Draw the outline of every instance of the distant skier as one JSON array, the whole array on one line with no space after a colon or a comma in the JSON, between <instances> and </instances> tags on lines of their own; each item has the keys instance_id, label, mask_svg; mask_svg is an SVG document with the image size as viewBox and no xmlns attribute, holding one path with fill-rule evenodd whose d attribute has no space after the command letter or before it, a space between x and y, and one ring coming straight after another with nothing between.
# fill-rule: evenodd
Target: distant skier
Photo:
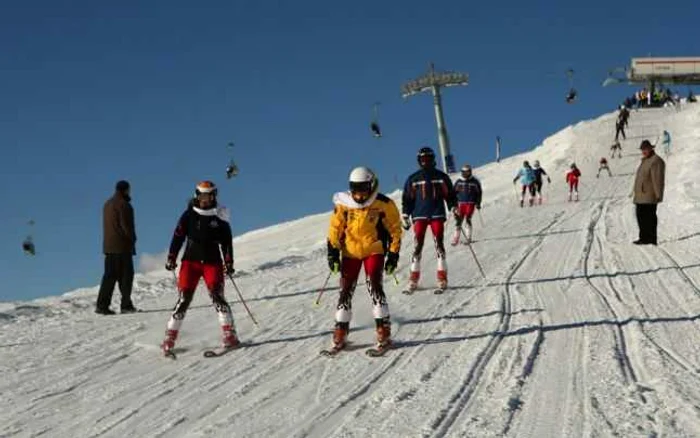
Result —
<instances>
[{"instance_id":1,"label":"distant skier","mask_svg":"<svg viewBox=\"0 0 700 438\"><path fill-rule=\"evenodd\" d=\"M332 272L341 272L341 289L336 310L332 349L336 351L345 348L352 314L352 299L362 265L368 279L368 289L372 302L373 314L376 326L377 348L382 349L391 345L391 332L390 315L386 297L383 288L383 270L389 275L393 274L397 266L401 244L402 230L398 209L394 201L379 192L378 180L373 172L365 167L359 167L352 170L349 179L349 191L336 193L333 198L335 206L330 222L327 245L329 267Z\"/></svg>"},{"instance_id":2,"label":"distant skier","mask_svg":"<svg viewBox=\"0 0 700 438\"><path fill-rule=\"evenodd\" d=\"M437 258L437 273L438 287L444 289L448 285L446 255L444 244L444 223L446 219L445 203L450 211L455 208L457 202L452 182L449 176L436 168L435 154L430 147L422 147L417 154L417 161L420 169L409 176L405 182L402 200L402 216L403 228L408 230L413 222L414 240L414 249L410 269L409 290L416 290L420 277L420 264L426 231L429 226L433 234Z\"/></svg>"},{"instance_id":3,"label":"distant skier","mask_svg":"<svg viewBox=\"0 0 700 438\"><path fill-rule=\"evenodd\" d=\"M624 124L621 120L617 119L619 120L616 122L616 128L615 139L616 143L619 139L620 134L622 134L623 140L626 140L626 134L624 130Z\"/></svg>"},{"instance_id":4,"label":"distant skier","mask_svg":"<svg viewBox=\"0 0 700 438\"><path fill-rule=\"evenodd\" d=\"M566 181L569 187L569 192L568 201L572 201L572 194L575 194L575 201L579 200L578 186L581 173L577 167L575 163L572 163L569 170L566 175Z\"/></svg>"},{"instance_id":5,"label":"distant skier","mask_svg":"<svg viewBox=\"0 0 700 438\"><path fill-rule=\"evenodd\" d=\"M670 155L671 149L671 138L670 133L666 130L664 130L662 136L662 143L664 147L664 152L666 156Z\"/></svg>"},{"instance_id":6,"label":"distant skier","mask_svg":"<svg viewBox=\"0 0 700 438\"><path fill-rule=\"evenodd\" d=\"M518 172L513 180L513 184L516 184L518 180L520 180L521 186L521 193L520 206L523 208L526 191L530 193L529 205L533 207L534 203L536 190L535 185L536 175L528 161L524 161L523 166Z\"/></svg>"},{"instance_id":7,"label":"distant skier","mask_svg":"<svg viewBox=\"0 0 700 438\"><path fill-rule=\"evenodd\" d=\"M471 219L476 209L481 209L482 189L479 180L473 176L470 164L465 164L461 169L461 177L456 180L454 187L458 204L456 209L453 210L455 218L456 226L455 232L451 244L454 246L458 244L461 236L462 224L466 220L465 234L468 243L470 243L472 238L472 223Z\"/></svg>"},{"instance_id":8,"label":"distant skier","mask_svg":"<svg viewBox=\"0 0 700 438\"><path fill-rule=\"evenodd\" d=\"M628 124L630 113L629 111L624 104L620 108L618 115L618 121L623 127L628 127Z\"/></svg>"},{"instance_id":9,"label":"distant skier","mask_svg":"<svg viewBox=\"0 0 700 438\"><path fill-rule=\"evenodd\" d=\"M615 156L615 152L619 153L618 154L618 158L621 158L621 145L619 141L615 141L615 143L610 147L611 153L611 158L614 158Z\"/></svg>"},{"instance_id":10,"label":"distant skier","mask_svg":"<svg viewBox=\"0 0 700 438\"><path fill-rule=\"evenodd\" d=\"M166 270L173 271L177 268L176 258L184 242L186 244L178 279L179 298L167 324L166 337L162 344L163 353L169 354L173 349L182 323L193 298L199 280L203 277L217 313L222 332L223 347L235 348L240 344L236 332L231 309L224 296L224 274L234 274L232 234L226 209L217 205L217 188L212 181L203 181L196 186L195 195L180 218L171 241L166 266Z\"/></svg>"},{"instance_id":11,"label":"distant skier","mask_svg":"<svg viewBox=\"0 0 700 438\"><path fill-rule=\"evenodd\" d=\"M540 166L540 162L536 159L534 163L535 183L535 191L538 197L538 202L541 206L542 202L542 196L543 176L547 176L548 183L551 183L551 180L544 169Z\"/></svg>"},{"instance_id":12,"label":"distant skier","mask_svg":"<svg viewBox=\"0 0 700 438\"><path fill-rule=\"evenodd\" d=\"M599 168L597 173L596 178L599 178L601 170L607 170L608 173L611 178L612 174L610 168L609 168L607 159L605 157L601 157L600 161L599 162Z\"/></svg>"}]
</instances>

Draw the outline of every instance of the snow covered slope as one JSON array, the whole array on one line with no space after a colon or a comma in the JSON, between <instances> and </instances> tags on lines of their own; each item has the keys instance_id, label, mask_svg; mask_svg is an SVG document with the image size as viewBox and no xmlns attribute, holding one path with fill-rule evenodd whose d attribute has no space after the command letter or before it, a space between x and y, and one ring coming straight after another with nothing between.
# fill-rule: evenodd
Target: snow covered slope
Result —
<instances>
[{"instance_id":1,"label":"snow covered slope","mask_svg":"<svg viewBox=\"0 0 700 438\"><path fill-rule=\"evenodd\" d=\"M614 113L566 128L531 152L477 169L486 193L482 217L475 220L475 250L488 278L482 279L466 246L449 247L450 289L441 297L422 289L408 297L389 279L385 280L398 348L382 358L368 358L359 348L330 359L317 354L330 343L336 287L328 290L319 309L312 304L327 274L324 243L329 214L321 214L244 235L235 240L239 286L261 326L253 326L229 284L227 290L245 348L216 359L204 359L200 351L219 342L216 316L203 289L198 293L185 321L178 345L182 350L176 362L161 357L158 348L176 294L172 274L160 270L137 277L134 299L144 313L104 318L93 313L96 287L32 302L0 304L0 436L105 437L143 436L300 437L462 436L555 437L700 437L700 258L696 249L700 232L700 104L677 111L656 108L632 113L622 159L609 160L614 176L595 178L598 159L607 154L614 132ZM667 160L667 196L659 211L659 247L631 246L637 229L629 196L643 136L654 141L664 128L673 135L673 153ZM543 206L519 208L511 181L523 159L539 159L552 178ZM375 338L365 287L356 290L352 342L369 347ZM580 203L566 203L564 172L573 159L583 171ZM432 247L425 245L424 285L433 285L435 264ZM405 235L398 276L405 283L412 234Z\"/></svg>"}]
</instances>

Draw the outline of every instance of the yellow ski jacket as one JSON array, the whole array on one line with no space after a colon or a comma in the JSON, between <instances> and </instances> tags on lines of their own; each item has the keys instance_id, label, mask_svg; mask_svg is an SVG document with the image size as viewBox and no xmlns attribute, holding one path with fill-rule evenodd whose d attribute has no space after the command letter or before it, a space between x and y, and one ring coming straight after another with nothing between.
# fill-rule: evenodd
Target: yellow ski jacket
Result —
<instances>
[{"instance_id":1,"label":"yellow ski jacket","mask_svg":"<svg viewBox=\"0 0 700 438\"><path fill-rule=\"evenodd\" d=\"M353 200L349 192L341 192L335 194L333 198L335 209L330 221L328 241L333 248L341 249L343 257L358 259L364 259L373 254L383 254L387 251L398 253L400 251L402 231L400 218L397 206L391 199L382 194L377 194L361 205Z\"/></svg>"}]
</instances>

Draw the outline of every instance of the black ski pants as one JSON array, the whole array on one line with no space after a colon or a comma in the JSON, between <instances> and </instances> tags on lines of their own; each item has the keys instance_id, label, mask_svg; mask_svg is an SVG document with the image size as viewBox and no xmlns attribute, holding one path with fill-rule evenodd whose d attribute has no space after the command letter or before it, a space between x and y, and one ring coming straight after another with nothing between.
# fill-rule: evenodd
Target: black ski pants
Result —
<instances>
[{"instance_id":1,"label":"black ski pants","mask_svg":"<svg viewBox=\"0 0 700 438\"><path fill-rule=\"evenodd\" d=\"M96 308L99 310L104 310L108 309L111 303L115 284L118 283L121 294L121 309L129 309L133 307L131 296L134 274L133 256L130 254L106 254L104 264L104 272L97 300Z\"/></svg>"},{"instance_id":2,"label":"black ski pants","mask_svg":"<svg viewBox=\"0 0 700 438\"><path fill-rule=\"evenodd\" d=\"M636 208L636 216L639 228L639 240L643 242L657 244L657 226L658 222L657 215L657 204L635 204Z\"/></svg>"},{"instance_id":3,"label":"black ski pants","mask_svg":"<svg viewBox=\"0 0 700 438\"><path fill-rule=\"evenodd\" d=\"M626 139L626 135L624 129L624 125L620 122L619 121L616 125L616 129L615 140L616 142L618 139L620 134L622 134L623 139Z\"/></svg>"}]
</instances>

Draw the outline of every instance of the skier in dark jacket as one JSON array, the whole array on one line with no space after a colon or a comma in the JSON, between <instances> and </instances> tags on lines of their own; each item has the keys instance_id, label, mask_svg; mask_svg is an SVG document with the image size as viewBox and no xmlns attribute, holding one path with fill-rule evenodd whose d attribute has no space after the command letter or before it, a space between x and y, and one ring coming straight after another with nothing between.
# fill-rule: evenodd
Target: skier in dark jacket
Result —
<instances>
[{"instance_id":1,"label":"skier in dark jacket","mask_svg":"<svg viewBox=\"0 0 700 438\"><path fill-rule=\"evenodd\" d=\"M234 271L232 236L227 209L217 206L217 189L213 182L203 181L197 185L194 198L179 220L172 239L165 269L172 271L177 267L176 258L184 242L186 243L178 280L179 299L167 324L166 337L162 345L163 352L167 354L173 349L181 325L200 279L203 277L218 315L220 325L222 330L223 346L231 348L238 346L239 342L235 328L231 309L224 296L224 275L232 275Z\"/></svg>"},{"instance_id":2,"label":"skier in dark jacket","mask_svg":"<svg viewBox=\"0 0 700 438\"><path fill-rule=\"evenodd\" d=\"M402 201L402 220L404 229L408 230L413 222L414 232L414 249L410 271L409 289L416 289L420 276L420 263L426 230L430 227L434 238L438 261L437 266L437 272L438 286L444 289L447 285L447 266L445 258L444 235L444 223L446 219L445 203L450 211L456 207L456 199L453 185L448 175L436 168L435 154L431 148L423 147L418 151L417 158L420 169L408 177L404 186Z\"/></svg>"},{"instance_id":3,"label":"skier in dark jacket","mask_svg":"<svg viewBox=\"0 0 700 438\"><path fill-rule=\"evenodd\" d=\"M458 205L454 212L456 223L455 233L451 242L453 246L458 244L460 239L463 222L466 220L466 226L465 235L468 243L470 243L472 238L472 223L471 219L476 209L481 209L482 191L481 185L478 179L473 176L470 164L465 164L461 170L461 177L456 181L454 186L457 199Z\"/></svg>"},{"instance_id":4,"label":"skier in dark jacket","mask_svg":"<svg viewBox=\"0 0 700 438\"><path fill-rule=\"evenodd\" d=\"M535 160L533 166L534 164L535 184L534 182L535 187L535 191L538 197L538 204L542 205L542 196L543 176L547 176L548 183L551 183L551 180L544 169L540 166L540 162L537 160Z\"/></svg>"}]
</instances>

